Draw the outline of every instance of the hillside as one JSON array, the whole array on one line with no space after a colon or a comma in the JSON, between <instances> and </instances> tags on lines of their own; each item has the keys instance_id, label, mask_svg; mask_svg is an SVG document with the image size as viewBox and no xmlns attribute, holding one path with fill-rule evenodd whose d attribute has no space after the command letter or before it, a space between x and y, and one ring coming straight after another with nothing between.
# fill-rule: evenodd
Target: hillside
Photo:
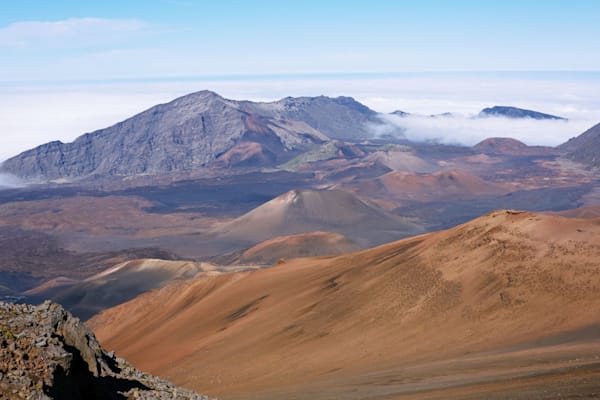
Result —
<instances>
[{"instance_id":1,"label":"hillside","mask_svg":"<svg viewBox=\"0 0 600 400\"><path fill-rule=\"evenodd\" d=\"M475 398L512 399L550 398L543 393L563 393L588 399L600 389L600 369L597 362L600 295L600 221L565 218L527 212L497 211L452 229L415 237L353 254L324 258L299 259L265 270L185 281L141 296L94 318L90 323L103 344L124 354L140 366L191 388L199 388L225 399L266 399L275 398L314 399L418 398L453 399Z\"/></svg>"},{"instance_id":2,"label":"hillside","mask_svg":"<svg viewBox=\"0 0 600 400\"><path fill-rule=\"evenodd\" d=\"M578 136L559 146L559 149L565 152L566 157L574 161L593 167L600 167L600 124L597 124Z\"/></svg>"}]
</instances>

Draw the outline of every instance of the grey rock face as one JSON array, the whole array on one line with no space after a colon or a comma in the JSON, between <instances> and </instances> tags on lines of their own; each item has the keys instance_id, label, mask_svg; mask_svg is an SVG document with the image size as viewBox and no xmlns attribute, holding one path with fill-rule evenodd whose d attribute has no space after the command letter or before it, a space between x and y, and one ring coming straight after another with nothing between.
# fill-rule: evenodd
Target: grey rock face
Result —
<instances>
[{"instance_id":1,"label":"grey rock face","mask_svg":"<svg viewBox=\"0 0 600 400\"><path fill-rule=\"evenodd\" d=\"M102 349L93 334L76 318L54 303L46 302L38 306L20 305L0 302L0 398L15 399L19 398L36 399L82 399L159 399L204 400L209 399L185 389L175 387L168 382L137 370L125 361Z\"/></svg>"},{"instance_id":2,"label":"grey rock face","mask_svg":"<svg viewBox=\"0 0 600 400\"><path fill-rule=\"evenodd\" d=\"M158 105L111 127L82 135L72 143L50 142L23 153L4 162L0 170L23 178L45 180L64 178L77 178L95 175L139 175L191 170L212 165L235 167L238 162L242 165L273 165L289 159L315 144L327 141L331 138L352 138L369 136L365 124L375 121L375 112L350 98L343 97L289 98L270 103L239 102L226 99L212 92L202 91L179 98L169 103Z\"/></svg>"},{"instance_id":3,"label":"grey rock face","mask_svg":"<svg viewBox=\"0 0 600 400\"><path fill-rule=\"evenodd\" d=\"M297 98L289 97L270 103L260 103L242 102L243 107L249 111L282 119L302 121L330 138L343 140L348 139L366 138L370 136L368 131L367 124L380 122L375 118L377 113L350 97L343 97L331 98L324 96L317 97L301 97Z\"/></svg>"}]
</instances>

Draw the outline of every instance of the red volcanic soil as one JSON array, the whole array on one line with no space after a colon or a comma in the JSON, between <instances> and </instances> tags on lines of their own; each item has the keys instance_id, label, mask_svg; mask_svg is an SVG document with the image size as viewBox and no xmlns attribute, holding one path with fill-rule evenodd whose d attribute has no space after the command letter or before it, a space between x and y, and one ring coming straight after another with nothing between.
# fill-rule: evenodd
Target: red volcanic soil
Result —
<instances>
[{"instance_id":1,"label":"red volcanic soil","mask_svg":"<svg viewBox=\"0 0 600 400\"><path fill-rule=\"evenodd\" d=\"M276 161L276 155L272 152L260 144L255 142L240 142L218 158L216 165L225 167L236 166L246 166L259 165Z\"/></svg>"},{"instance_id":2,"label":"red volcanic soil","mask_svg":"<svg viewBox=\"0 0 600 400\"><path fill-rule=\"evenodd\" d=\"M349 255L293 260L268 269L188 280L157 289L99 315L90 322L104 346L115 350L139 367L183 385L226 399L406 399L480 399L551 399L564 395L569 398L594 398L600 388L600 219L571 219L527 212L497 211L452 229L411 238Z\"/></svg>"},{"instance_id":3,"label":"red volcanic soil","mask_svg":"<svg viewBox=\"0 0 600 400\"><path fill-rule=\"evenodd\" d=\"M359 245L351 241L341 234L326 232L312 232L310 233L278 237L262 242L243 252L239 259L238 263L252 263L269 264L281 259L330 255L335 255L352 252L360 249Z\"/></svg>"}]
</instances>

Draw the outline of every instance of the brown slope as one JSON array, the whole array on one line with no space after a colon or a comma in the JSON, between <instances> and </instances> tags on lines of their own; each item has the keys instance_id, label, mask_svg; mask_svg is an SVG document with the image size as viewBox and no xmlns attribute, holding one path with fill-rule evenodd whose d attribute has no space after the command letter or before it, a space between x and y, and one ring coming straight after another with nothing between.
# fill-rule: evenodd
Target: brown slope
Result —
<instances>
[{"instance_id":1,"label":"brown slope","mask_svg":"<svg viewBox=\"0 0 600 400\"><path fill-rule=\"evenodd\" d=\"M423 232L423 228L406 219L391 214L375 205L366 202L351 193L340 190L293 190L279 196L244 215L216 229L215 234L220 241L244 241L255 243L281 236L320 231L340 233L364 247L378 244Z\"/></svg>"},{"instance_id":2,"label":"brown slope","mask_svg":"<svg viewBox=\"0 0 600 400\"><path fill-rule=\"evenodd\" d=\"M241 263L254 263L269 264L281 259L330 255L335 255L352 252L360 249L360 246L340 234L325 232L312 232L310 233L278 237L260 243L243 252L240 256L238 262Z\"/></svg>"},{"instance_id":3,"label":"brown slope","mask_svg":"<svg viewBox=\"0 0 600 400\"><path fill-rule=\"evenodd\" d=\"M28 201L18 201L0 204L0 226L19 226L26 230L60 233L77 233L77 235L101 236L122 235L141 237L147 237L172 234L184 234L208 228L214 221L210 218L204 218L200 213L188 213L184 212L167 214L154 213L147 211L157 204L138 197L130 196L115 196L111 195L102 197L88 196L79 196Z\"/></svg>"},{"instance_id":4,"label":"brown slope","mask_svg":"<svg viewBox=\"0 0 600 400\"><path fill-rule=\"evenodd\" d=\"M497 211L453 229L412 238L345 256L296 260L267 270L199 279L171 285L107 311L91 322L104 346L115 349L142 368L169 378L177 383L225 398L405 398L532 398L553 398L509 395L523 393L523 387L540 391L568 386L572 367L599 378L600 370L593 362L600 351L596 327L600 324L600 264L600 219L579 220L539 214Z\"/></svg>"},{"instance_id":5,"label":"brown slope","mask_svg":"<svg viewBox=\"0 0 600 400\"><path fill-rule=\"evenodd\" d=\"M600 205L593 206L585 207L574 209L557 212L550 212L549 214L559 215L564 217L571 218L596 218L600 217Z\"/></svg>"},{"instance_id":6,"label":"brown slope","mask_svg":"<svg viewBox=\"0 0 600 400\"><path fill-rule=\"evenodd\" d=\"M394 171L380 177L376 180L386 192L390 194L396 199L420 201L437 201L460 200L475 198L484 196L494 196L508 193L508 189L500 185L484 181L483 179L460 170L447 170L429 174L418 174L399 171Z\"/></svg>"}]
</instances>

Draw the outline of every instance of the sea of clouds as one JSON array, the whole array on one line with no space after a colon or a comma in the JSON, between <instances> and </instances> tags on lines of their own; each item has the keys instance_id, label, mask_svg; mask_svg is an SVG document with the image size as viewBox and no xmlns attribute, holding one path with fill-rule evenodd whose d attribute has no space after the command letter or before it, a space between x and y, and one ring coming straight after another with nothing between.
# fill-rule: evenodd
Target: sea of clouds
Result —
<instances>
[{"instance_id":1,"label":"sea of clouds","mask_svg":"<svg viewBox=\"0 0 600 400\"><path fill-rule=\"evenodd\" d=\"M380 137L387 134L396 135L412 141L423 141L472 146L487 138L494 137L508 137L515 138L529 145L538 145L555 146L563 143L570 138L578 135L590 127L590 122L586 120L537 120L529 118L518 119L502 117L492 117L478 118L474 116L457 115L439 116L411 115L403 117L381 113L380 118L383 124L372 127L374 133Z\"/></svg>"},{"instance_id":2,"label":"sea of clouds","mask_svg":"<svg viewBox=\"0 0 600 400\"><path fill-rule=\"evenodd\" d=\"M398 126L402 127L407 138L414 140L435 140L443 142L471 145L488 137L509 136L531 145L557 145L579 134L600 121L600 74L579 73L401 73L384 75L271 76L237 77L205 77L178 79L152 79L110 82L0 83L0 161L43 143L54 140L69 142L84 133L107 127L155 105L198 90L210 89L228 98L261 101L272 101L288 96L350 96L380 113L383 123L376 132L382 134ZM561 116L570 119L566 121L497 118L474 119L481 109L495 105L513 106ZM411 113L406 119L386 114L398 109ZM427 116L449 112L452 116L432 118Z\"/></svg>"}]
</instances>

